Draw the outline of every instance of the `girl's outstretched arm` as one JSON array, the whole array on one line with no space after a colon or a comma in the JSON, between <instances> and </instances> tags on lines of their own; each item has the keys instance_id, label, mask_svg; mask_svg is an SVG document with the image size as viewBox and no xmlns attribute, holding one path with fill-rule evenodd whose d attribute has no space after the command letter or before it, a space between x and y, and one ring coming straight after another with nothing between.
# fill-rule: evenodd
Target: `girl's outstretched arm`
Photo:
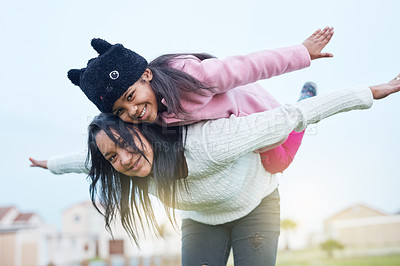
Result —
<instances>
[{"instance_id":1,"label":"girl's outstretched arm","mask_svg":"<svg viewBox=\"0 0 400 266\"><path fill-rule=\"evenodd\" d=\"M213 58L201 60L193 56L185 56L179 57L171 62L169 66L184 71L207 85L216 88L212 91L208 90L203 92L209 97L217 94L222 93L237 87L253 83L259 80L266 79L286 73L305 68L310 66L310 60L327 57L332 57L332 53L321 53L322 49L328 44L333 35L333 28L327 27L322 30L318 30L305 40L302 44L273 50L266 50L253 53L247 55L233 56L222 59Z\"/></svg>"}]
</instances>

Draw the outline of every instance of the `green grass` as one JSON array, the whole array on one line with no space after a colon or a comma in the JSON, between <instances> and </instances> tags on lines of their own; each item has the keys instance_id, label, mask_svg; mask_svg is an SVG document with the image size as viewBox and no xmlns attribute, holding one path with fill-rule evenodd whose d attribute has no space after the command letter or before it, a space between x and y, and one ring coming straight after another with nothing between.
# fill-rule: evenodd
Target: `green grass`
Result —
<instances>
[{"instance_id":1,"label":"green grass","mask_svg":"<svg viewBox=\"0 0 400 266\"><path fill-rule=\"evenodd\" d=\"M336 251L334 258L328 258L326 253L316 247L312 249L285 251L279 251L278 253L276 266L400 266L400 257L399 248L389 251L395 254L388 255L372 256L370 254L377 254L377 249L372 248L348 248L341 251ZM233 259L231 255L228 261L228 266L233 266ZM386 253L381 254L390 254L386 249Z\"/></svg>"},{"instance_id":2,"label":"green grass","mask_svg":"<svg viewBox=\"0 0 400 266\"><path fill-rule=\"evenodd\" d=\"M354 257L346 258L328 258L325 256L321 256L322 254L318 252L308 251L302 251L298 252L292 252L288 253L282 252L278 253L277 266L339 266L337 265L344 266L400 266L400 254L389 255L375 256Z\"/></svg>"},{"instance_id":3,"label":"green grass","mask_svg":"<svg viewBox=\"0 0 400 266\"><path fill-rule=\"evenodd\" d=\"M280 262L278 259L277 266L338 266L336 265L345 266L400 266L400 255L387 255L389 256L369 257L358 258L336 259L311 259L307 261L298 261L292 260L294 261Z\"/></svg>"}]
</instances>

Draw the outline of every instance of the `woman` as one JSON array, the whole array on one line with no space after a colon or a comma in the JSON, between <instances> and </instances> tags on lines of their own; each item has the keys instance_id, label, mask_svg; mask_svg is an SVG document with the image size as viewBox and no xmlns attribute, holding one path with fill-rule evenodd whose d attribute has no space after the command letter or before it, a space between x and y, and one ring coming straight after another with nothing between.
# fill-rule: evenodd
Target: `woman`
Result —
<instances>
[{"instance_id":1,"label":"woman","mask_svg":"<svg viewBox=\"0 0 400 266\"><path fill-rule=\"evenodd\" d=\"M155 125L144 124L135 126L118 120L115 116L101 115L94 120L89 127L89 146L91 158L91 165L89 175L92 181L90 188L93 204L98 194L101 203L105 208L104 214L107 226L119 212L124 227L135 239L136 231L144 220L156 227L149 197L149 193L156 195L165 205L167 209L172 208L182 209L182 265L225 265L231 248L233 248L235 265L275 265L279 228L279 199L277 175L265 171L253 151L280 141L285 138L292 130L301 131L309 124L343 111L369 108L372 104L372 99L380 99L400 90L400 80L397 76L394 80L382 85L356 88L337 92L321 97L315 97L290 105L280 107L272 110L243 117L232 117L202 122L183 127L177 127L167 130ZM77 170L85 169L81 163ZM76 163L65 161L66 165Z\"/></svg>"}]
</instances>

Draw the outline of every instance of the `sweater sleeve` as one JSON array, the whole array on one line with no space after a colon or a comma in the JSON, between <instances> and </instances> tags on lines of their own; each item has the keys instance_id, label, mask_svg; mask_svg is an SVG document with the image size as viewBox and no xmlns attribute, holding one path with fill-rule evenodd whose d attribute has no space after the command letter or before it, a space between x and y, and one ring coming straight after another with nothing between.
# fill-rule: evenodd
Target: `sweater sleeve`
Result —
<instances>
[{"instance_id":1,"label":"sweater sleeve","mask_svg":"<svg viewBox=\"0 0 400 266\"><path fill-rule=\"evenodd\" d=\"M248 84L253 83L259 80L266 79L310 66L311 59L307 50L303 44L294 46L272 50L266 50L240 56L232 56L225 59L210 58L202 61L195 57L191 56L180 57L170 63L171 67L181 70L194 77L208 86L213 87L213 90L204 90L202 94L191 92L182 91L181 101L183 106L190 111L194 111L200 106L206 104L213 95L223 93L236 87Z\"/></svg>"},{"instance_id":2,"label":"sweater sleeve","mask_svg":"<svg viewBox=\"0 0 400 266\"><path fill-rule=\"evenodd\" d=\"M54 174L77 173L83 173L88 174L90 168L86 167L87 150L82 150L82 151L61 155L52 157L48 159L47 166L50 171ZM90 162L88 166L90 167Z\"/></svg>"},{"instance_id":3,"label":"sweater sleeve","mask_svg":"<svg viewBox=\"0 0 400 266\"><path fill-rule=\"evenodd\" d=\"M248 153L280 141L288 136L293 130L299 132L305 129L307 125L314 123L333 115L343 112L360 109L366 109L372 106L373 98L369 87L363 86L339 91L322 96L316 96L296 103L292 105L286 105L267 111L259 113L255 113L244 117L238 117L232 116L225 118L203 122L193 126L192 130L188 130L188 134L193 134L198 135L191 138L192 142L187 144L202 146L202 151L206 153L209 159L218 163L229 163Z\"/></svg>"}]
</instances>

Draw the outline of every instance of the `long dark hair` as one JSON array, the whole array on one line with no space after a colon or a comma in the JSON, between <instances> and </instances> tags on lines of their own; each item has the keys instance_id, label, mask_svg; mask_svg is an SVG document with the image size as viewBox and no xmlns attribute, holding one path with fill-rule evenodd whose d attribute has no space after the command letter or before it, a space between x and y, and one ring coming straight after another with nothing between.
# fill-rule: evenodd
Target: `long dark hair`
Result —
<instances>
[{"instance_id":1,"label":"long dark hair","mask_svg":"<svg viewBox=\"0 0 400 266\"><path fill-rule=\"evenodd\" d=\"M91 182L89 190L92 203L95 207L105 218L106 229L112 234L110 225L119 212L123 227L138 245L138 229L145 229L144 225L160 234L160 229L157 223L149 194L150 179L153 179L156 186L156 195L164 204L165 210L171 223L176 225L174 209L176 205L176 190L181 186L187 189L186 182L188 171L184 154L184 141L182 131L183 127L164 128L158 125L145 123L137 125L124 122L112 114L99 114L89 125L88 147L89 147L87 163L91 163L89 175ZM116 171L112 166L110 162L106 160L98 148L95 138L100 131L104 131L114 143L133 152L140 153L148 162L148 159L143 152L143 143L138 131L149 141L154 153L151 174L146 177L130 177ZM114 137L115 132L122 138L123 144ZM97 205L97 197L105 212L102 212ZM140 147L136 146L134 138L140 140Z\"/></svg>"},{"instance_id":2,"label":"long dark hair","mask_svg":"<svg viewBox=\"0 0 400 266\"><path fill-rule=\"evenodd\" d=\"M181 96L181 91L194 92L204 96L208 89L212 91L216 88L208 84L204 84L194 77L178 69L173 68L169 66L172 61L187 58L193 59L193 56L202 61L206 59L215 58L214 56L204 53L195 53L193 54L182 53L178 54L167 54L160 56L149 63L148 67L153 73L153 78L150 82L152 88L159 102L163 99L165 99L167 106L167 113L186 114L188 113L182 106L180 102Z\"/></svg>"}]
</instances>

